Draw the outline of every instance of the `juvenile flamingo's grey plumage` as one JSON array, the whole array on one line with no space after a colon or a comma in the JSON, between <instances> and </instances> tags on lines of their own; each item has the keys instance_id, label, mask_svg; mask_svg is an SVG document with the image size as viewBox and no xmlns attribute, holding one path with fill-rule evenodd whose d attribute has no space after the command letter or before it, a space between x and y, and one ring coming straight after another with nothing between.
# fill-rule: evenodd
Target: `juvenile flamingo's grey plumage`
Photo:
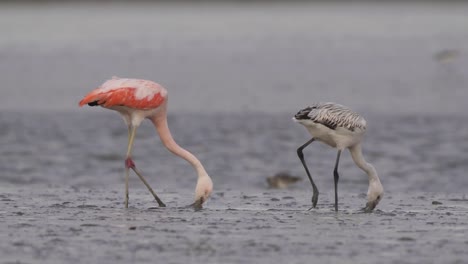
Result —
<instances>
[{"instance_id":1,"label":"juvenile flamingo's grey plumage","mask_svg":"<svg viewBox=\"0 0 468 264\"><path fill-rule=\"evenodd\" d=\"M346 107L335 103L316 103L301 110L294 116L293 120L304 125L312 136L312 138L296 150L299 157L313 188L312 204L312 208L315 208L318 200L318 189L312 178L304 159L303 149L316 140L321 141L330 146L338 149L335 165L333 173L334 177L335 197L335 210L338 211L338 196L337 187L339 178L338 169L339 162L342 150L348 148L356 165L367 173L369 178L368 201L366 205L366 211L372 211L380 201L383 195L383 188L381 184L375 168L364 160L361 149L361 142L367 127L367 123L363 117Z\"/></svg>"}]
</instances>

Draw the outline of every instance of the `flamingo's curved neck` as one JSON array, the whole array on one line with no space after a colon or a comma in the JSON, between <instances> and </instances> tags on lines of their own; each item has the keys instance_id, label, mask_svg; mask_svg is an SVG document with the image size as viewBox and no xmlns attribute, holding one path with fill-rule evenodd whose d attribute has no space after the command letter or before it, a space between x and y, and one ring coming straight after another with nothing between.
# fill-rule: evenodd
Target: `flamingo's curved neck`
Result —
<instances>
[{"instance_id":1,"label":"flamingo's curved neck","mask_svg":"<svg viewBox=\"0 0 468 264\"><path fill-rule=\"evenodd\" d=\"M197 172L199 178L202 176L207 174L203 166L199 160L192 154L188 151L178 145L173 138L170 131L168 126L167 119L166 104L160 106L161 110L154 116L150 118L156 129L160 137L162 142L167 149L174 154L184 159L188 162L194 167Z\"/></svg>"},{"instance_id":2,"label":"flamingo's curved neck","mask_svg":"<svg viewBox=\"0 0 468 264\"><path fill-rule=\"evenodd\" d=\"M369 182L376 181L380 182L377 172L373 166L365 160L362 154L361 144L356 145L349 148L351 156L356 165L364 171L366 172L369 178Z\"/></svg>"}]
</instances>

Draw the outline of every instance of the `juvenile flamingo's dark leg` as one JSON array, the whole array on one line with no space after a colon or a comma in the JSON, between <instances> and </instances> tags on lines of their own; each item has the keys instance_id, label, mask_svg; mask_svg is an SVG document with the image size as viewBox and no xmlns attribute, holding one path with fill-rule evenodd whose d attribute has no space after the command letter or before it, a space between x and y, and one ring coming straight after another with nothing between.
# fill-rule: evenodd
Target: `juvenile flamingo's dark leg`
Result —
<instances>
[{"instance_id":1,"label":"juvenile flamingo's dark leg","mask_svg":"<svg viewBox=\"0 0 468 264\"><path fill-rule=\"evenodd\" d=\"M301 162L304 167L308 177L311 183L313 190L312 202L312 206L309 210L316 207L316 206L318 199L319 192L317 187L312 178L309 171L304 159L303 150L306 147L316 139L312 138L304 144L297 149L297 154Z\"/></svg>"},{"instance_id":2,"label":"juvenile flamingo's dark leg","mask_svg":"<svg viewBox=\"0 0 468 264\"><path fill-rule=\"evenodd\" d=\"M341 150L338 150L335 167L333 173L334 171L334 178L335 196L335 211L338 211L338 191L337 187L339 178L338 169L339 162L341 153Z\"/></svg>"}]
</instances>

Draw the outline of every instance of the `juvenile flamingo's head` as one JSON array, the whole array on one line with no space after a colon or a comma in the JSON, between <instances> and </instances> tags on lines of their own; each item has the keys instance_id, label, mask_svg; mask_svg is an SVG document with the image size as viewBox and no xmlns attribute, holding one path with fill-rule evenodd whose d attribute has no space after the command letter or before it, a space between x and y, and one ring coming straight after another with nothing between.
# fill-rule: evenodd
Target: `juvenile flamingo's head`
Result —
<instances>
[{"instance_id":1,"label":"juvenile flamingo's head","mask_svg":"<svg viewBox=\"0 0 468 264\"><path fill-rule=\"evenodd\" d=\"M199 176L196 187L195 194L195 201L193 205L196 210L200 210L202 208L202 204L207 201L211 194L213 189L213 184L211 179L206 172L202 172Z\"/></svg>"},{"instance_id":2,"label":"juvenile flamingo's head","mask_svg":"<svg viewBox=\"0 0 468 264\"><path fill-rule=\"evenodd\" d=\"M376 207L383 197L384 192L383 187L379 180L377 178L376 180L372 180L369 185L368 193L367 195L368 201L365 208L365 211L369 212L373 210Z\"/></svg>"}]
</instances>

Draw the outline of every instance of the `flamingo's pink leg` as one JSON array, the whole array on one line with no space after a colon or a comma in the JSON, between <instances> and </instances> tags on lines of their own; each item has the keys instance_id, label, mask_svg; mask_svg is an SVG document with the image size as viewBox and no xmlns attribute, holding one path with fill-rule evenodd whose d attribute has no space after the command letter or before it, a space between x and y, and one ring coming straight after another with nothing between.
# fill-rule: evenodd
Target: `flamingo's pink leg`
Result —
<instances>
[{"instance_id":1,"label":"flamingo's pink leg","mask_svg":"<svg viewBox=\"0 0 468 264\"><path fill-rule=\"evenodd\" d=\"M133 143L136 132L136 127L129 127L129 141L128 146L127 157L125 161L126 175L126 194L125 205L127 209L128 207L128 183L129 169L131 169L135 172L151 193L157 202L160 207L166 207L166 206L156 194L148 183L140 172L136 168L135 164L132 159L131 156L131 152L133 147Z\"/></svg>"}]
</instances>

